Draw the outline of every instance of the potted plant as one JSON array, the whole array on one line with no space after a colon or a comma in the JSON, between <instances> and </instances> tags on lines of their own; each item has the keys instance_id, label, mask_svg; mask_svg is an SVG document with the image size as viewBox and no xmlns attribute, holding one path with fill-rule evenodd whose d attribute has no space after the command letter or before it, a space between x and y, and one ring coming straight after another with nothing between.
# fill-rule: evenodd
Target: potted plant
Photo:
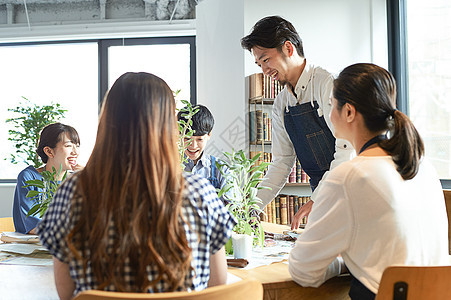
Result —
<instances>
[{"instance_id":1,"label":"potted plant","mask_svg":"<svg viewBox=\"0 0 451 300\"><path fill-rule=\"evenodd\" d=\"M55 122L62 118L67 110L63 109L58 103L52 103L49 105L38 106L23 96L22 97L27 103L19 103L18 107L7 109L9 111L20 115L6 120L6 123L11 123L15 129L10 129L8 132L10 136L8 140L14 143L14 145L16 152L11 154L10 160L14 164L21 162L33 165L38 168L41 162L36 152L36 147L39 137L40 132L45 126Z\"/></svg>"},{"instance_id":2,"label":"potted plant","mask_svg":"<svg viewBox=\"0 0 451 300\"><path fill-rule=\"evenodd\" d=\"M234 258L249 258L253 245L253 240L262 247L264 240L264 232L260 222L259 216L263 211L258 207L262 202L257 196L257 191L265 187L257 186L262 180L263 172L270 163L264 162L257 164L260 154L250 158L246 158L243 150L236 151L232 150L232 153L224 152L225 160L221 163L217 162L217 166L227 181L226 185L219 191L218 196L223 196L229 203L226 205L229 211L233 214L237 221L232 238ZM228 172L223 171L223 167L227 167Z\"/></svg>"}]
</instances>

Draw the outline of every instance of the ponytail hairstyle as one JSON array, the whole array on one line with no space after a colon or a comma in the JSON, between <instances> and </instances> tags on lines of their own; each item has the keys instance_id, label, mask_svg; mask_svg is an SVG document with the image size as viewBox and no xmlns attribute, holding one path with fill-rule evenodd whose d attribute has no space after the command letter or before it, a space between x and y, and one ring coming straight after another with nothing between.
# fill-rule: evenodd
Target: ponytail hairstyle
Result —
<instances>
[{"instance_id":1,"label":"ponytail hairstyle","mask_svg":"<svg viewBox=\"0 0 451 300\"><path fill-rule=\"evenodd\" d=\"M92 154L86 166L80 173L72 205L71 211L77 213L74 226L67 237L71 258L82 262L85 279L87 270L91 268L98 290L113 285L117 291L130 292L145 292L150 289L156 291L158 283L163 281L174 290L184 290L191 275L192 251L187 241L182 213L182 195L184 183L178 158L175 101L171 90L165 82L157 76L146 73L126 73L118 78L105 97L102 108L96 141ZM149 276L151 271L156 276ZM125 277L131 277L129 282Z\"/></svg>"},{"instance_id":2,"label":"ponytail hairstyle","mask_svg":"<svg viewBox=\"0 0 451 300\"><path fill-rule=\"evenodd\" d=\"M369 131L376 133L384 132L389 132L390 136L385 139L378 141L379 146L392 156L393 160L397 166L397 170L405 181L414 178L418 171L420 159L424 154L424 144L418 132L409 118L404 114L396 109L396 83L394 78L390 72L374 64L360 63L346 67L334 82L334 88L333 95L337 102L337 109L340 111L345 103L349 103L353 105L358 112L363 116L364 122Z\"/></svg>"}]
</instances>

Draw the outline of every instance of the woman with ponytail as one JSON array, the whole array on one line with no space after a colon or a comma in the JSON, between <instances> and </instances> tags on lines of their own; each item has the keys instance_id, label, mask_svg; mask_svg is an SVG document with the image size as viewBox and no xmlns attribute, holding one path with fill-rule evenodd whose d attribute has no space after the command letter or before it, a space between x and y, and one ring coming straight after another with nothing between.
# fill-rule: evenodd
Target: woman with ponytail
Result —
<instances>
[{"instance_id":1,"label":"woman with ponytail","mask_svg":"<svg viewBox=\"0 0 451 300\"><path fill-rule=\"evenodd\" d=\"M334 82L331 117L335 137L349 140L359 154L356 158L337 167L324 179L311 213L305 230L298 240L289 257L289 270L294 280L302 286L318 286L331 277L349 271L352 277L350 292L351 299L374 299L384 269L391 265L448 265L448 223L442 189L436 172L424 156L424 145L420 136L410 119L396 108L396 84L392 75L384 69L373 64L356 64L345 68Z\"/></svg>"},{"instance_id":2,"label":"woman with ponytail","mask_svg":"<svg viewBox=\"0 0 451 300\"><path fill-rule=\"evenodd\" d=\"M80 291L92 289L127 292L159 292L200 290L212 285L223 284L226 280L226 263L224 246L231 235L235 221L218 198L214 189L207 180L191 174L182 174L178 159L175 103L171 89L163 80L154 75L146 73L126 73L118 78L104 99L98 129L96 143L91 156L85 168L61 185L37 230L43 244L54 257L54 269L57 289L61 299L69 299Z\"/></svg>"}]
</instances>

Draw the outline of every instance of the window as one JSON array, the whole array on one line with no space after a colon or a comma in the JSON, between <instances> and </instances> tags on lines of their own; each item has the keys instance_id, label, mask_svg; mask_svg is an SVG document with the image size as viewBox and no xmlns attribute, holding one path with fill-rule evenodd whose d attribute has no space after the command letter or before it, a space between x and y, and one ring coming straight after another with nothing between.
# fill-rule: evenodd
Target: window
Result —
<instances>
[{"instance_id":1,"label":"window","mask_svg":"<svg viewBox=\"0 0 451 300\"><path fill-rule=\"evenodd\" d=\"M119 76L128 71L137 72L146 72L151 73L163 79L174 92L180 89L180 93L177 96L176 100L188 100L195 104L194 97L195 93L191 96L195 89L195 76L190 76L194 62L192 60L194 48L194 40L190 39L188 44L186 38L161 38L159 39L137 39L115 40L104 41L102 44L105 48L104 53L106 54L108 63L107 76L108 80L107 87L109 88ZM177 105L180 106L180 101Z\"/></svg>"},{"instance_id":2,"label":"window","mask_svg":"<svg viewBox=\"0 0 451 300\"><path fill-rule=\"evenodd\" d=\"M2 58L2 70L0 74L0 81L2 85L0 96L2 103L0 110L0 120L4 125L6 119L15 116L12 112L8 112L8 108L13 108L18 106L20 102L24 103L22 96L28 98L33 104L44 105L51 102L58 103L67 110L66 117L60 121L65 124L73 126L78 132L81 140L80 155L80 162L85 165L94 145L97 126L98 112L98 48L97 43L88 42L86 43L70 43L26 44L0 47L0 54ZM8 124L1 127L0 134L0 140L3 141L0 145L0 179L15 179L20 171L26 167L26 163L15 165L10 163L9 157L14 150L13 145L8 139L8 130L13 127Z\"/></svg>"},{"instance_id":3,"label":"window","mask_svg":"<svg viewBox=\"0 0 451 300\"><path fill-rule=\"evenodd\" d=\"M425 143L426 155L434 165L441 179L451 179L451 46L451 3L447 0L431 0L427 1L415 0L408 0L406 4L407 37L408 79L408 109L410 117L419 131Z\"/></svg>"},{"instance_id":4,"label":"window","mask_svg":"<svg viewBox=\"0 0 451 300\"><path fill-rule=\"evenodd\" d=\"M52 102L59 103L68 111L65 118L60 122L73 126L78 131L81 140L80 155L80 164L86 164L95 142L98 121L99 105L106 91L121 74L128 71L153 73L166 81L172 90L181 90L177 98L189 100L195 105L196 86L195 65L195 37L162 37L158 38L122 39L84 41L10 44L0 46L0 55L6 59L2 60L2 68L0 74L2 85L0 96L3 105L0 109L0 118L3 122L13 114L6 109L18 106L23 96L40 106ZM14 150L12 143L8 141L8 130L13 128L5 125L0 128L0 139L5 142L0 145L0 182L14 182L17 175L27 165L23 164L14 165L7 159Z\"/></svg>"}]
</instances>

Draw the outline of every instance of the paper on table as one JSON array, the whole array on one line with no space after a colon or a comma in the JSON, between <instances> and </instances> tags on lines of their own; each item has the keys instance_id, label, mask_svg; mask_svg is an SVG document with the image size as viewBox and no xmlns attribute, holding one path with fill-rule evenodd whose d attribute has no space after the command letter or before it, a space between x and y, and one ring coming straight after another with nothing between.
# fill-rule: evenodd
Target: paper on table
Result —
<instances>
[{"instance_id":1,"label":"paper on table","mask_svg":"<svg viewBox=\"0 0 451 300\"><path fill-rule=\"evenodd\" d=\"M26 265L49 266L53 265L52 257L49 253L39 252L32 253L31 255L22 255L4 252L0 252L0 264L5 264Z\"/></svg>"},{"instance_id":2,"label":"paper on table","mask_svg":"<svg viewBox=\"0 0 451 300\"><path fill-rule=\"evenodd\" d=\"M24 234L16 232L3 232L1 238L2 241L7 242L27 243L38 243L40 238L36 235L34 235Z\"/></svg>"},{"instance_id":3,"label":"paper on table","mask_svg":"<svg viewBox=\"0 0 451 300\"><path fill-rule=\"evenodd\" d=\"M294 241L288 241L276 240L275 246L267 247L263 247L263 249L259 247L255 247L252 251L252 256L249 260L249 264L243 268L244 270L248 269L252 269L260 266L269 265L276 262L280 262L288 259L289 253L294 246Z\"/></svg>"},{"instance_id":4,"label":"paper on table","mask_svg":"<svg viewBox=\"0 0 451 300\"><path fill-rule=\"evenodd\" d=\"M9 252L21 254L30 254L36 251L42 251L46 252L47 250L43 246L35 244L30 244L10 243L3 243L5 244L0 244L0 251L7 252Z\"/></svg>"},{"instance_id":5,"label":"paper on table","mask_svg":"<svg viewBox=\"0 0 451 300\"><path fill-rule=\"evenodd\" d=\"M229 272L227 272L227 279L226 284L231 284L242 280L243 279Z\"/></svg>"}]
</instances>

